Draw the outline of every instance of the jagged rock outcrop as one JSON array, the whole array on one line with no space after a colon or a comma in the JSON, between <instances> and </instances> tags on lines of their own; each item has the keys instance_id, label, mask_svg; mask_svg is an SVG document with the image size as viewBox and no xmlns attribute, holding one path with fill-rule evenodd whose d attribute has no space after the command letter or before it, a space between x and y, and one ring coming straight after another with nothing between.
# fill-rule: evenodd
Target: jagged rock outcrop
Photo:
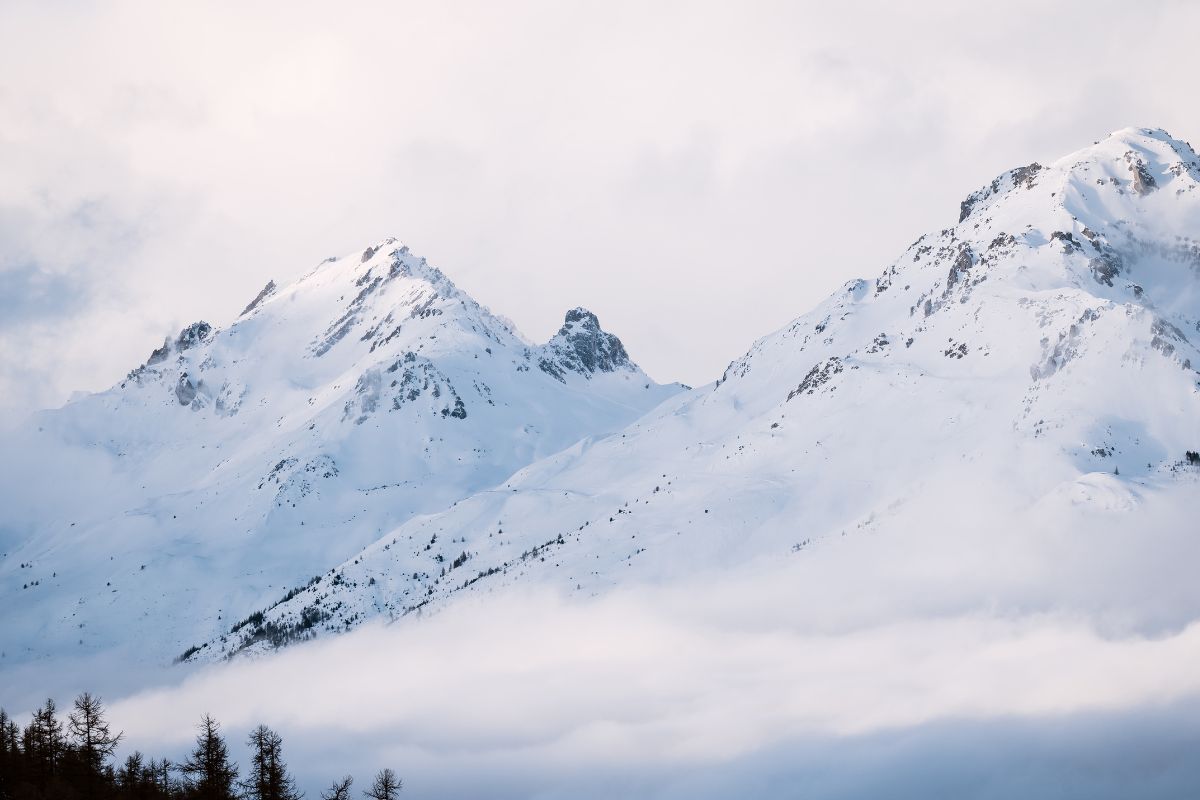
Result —
<instances>
[{"instance_id":1,"label":"jagged rock outcrop","mask_svg":"<svg viewBox=\"0 0 1200 800\"><path fill-rule=\"evenodd\" d=\"M192 382L186 372L181 374L176 384L175 394L181 406L187 406L192 403L198 393L196 387Z\"/></svg>"},{"instance_id":2,"label":"jagged rock outcrop","mask_svg":"<svg viewBox=\"0 0 1200 800\"><path fill-rule=\"evenodd\" d=\"M543 371L564 382L567 373L575 373L588 377L599 372L606 373L629 369L631 365L628 355L620 339L602 329L596 315L581 307L566 312L563 325L555 336L541 348L542 352L538 359L538 365Z\"/></svg>"},{"instance_id":3,"label":"jagged rock outcrop","mask_svg":"<svg viewBox=\"0 0 1200 800\"><path fill-rule=\"evenodd\" d=\"M261 305L265 299L272 295L278 289L274 280L270 280L248 305L242 311L238 316L245 316Z\"/></svg>"},{"instance_id":4,"label":"jagged rock outcrop","mask_svg":"<svg viewBox=\"0 0 1200 800\"><path fill-rule=\"evenodd\" d=\"M176 340L176 346L177 350L181 351L189 349L209 340L213 333L213 327L206 322L200 321L183 328Z\"/></svg>"},{"instance_id":5,"label":"jagged rock outcrop","mask_svg":"<svg viewBox=\"0 0 1200 800\"><path fill-rule=\"evenodd\" d=\"M1035 185L1038 175L1043 171L1044 167L1036 162L1029 165L1013 169L997 177L988 185L971 194L960 203L960 210L959 223L963 222L990 199L1013 189L1030 189Z\"/></svg>"}]
</instances>

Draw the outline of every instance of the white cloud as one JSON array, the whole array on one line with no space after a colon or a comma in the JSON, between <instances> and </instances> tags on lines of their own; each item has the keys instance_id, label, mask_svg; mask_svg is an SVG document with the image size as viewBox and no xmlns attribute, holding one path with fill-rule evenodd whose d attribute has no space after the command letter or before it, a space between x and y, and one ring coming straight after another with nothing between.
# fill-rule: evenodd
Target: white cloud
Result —
<instances>
[{"instance_id":1,"label":"white cloud","mask_svg":"<svg viewBox=\"0 0 1200 800\"><path fill-rule=\"evenodd\" d=\"M291 279L325 256L397 234L536 339L552 333L567 307L589 304L659 380L709 381L753 339L799 313L847 278L874 274L918 234L955 218L959 198L1004 168L1061 154L1126 124L1164 125L1185 138L1200 125L1189 97L1190 49L1174 43L1198 12L1180 3L1142 8L1135 23L1118 3L1019 4L985 9L947 2L892 9L871 4L531 3L436 4L196 6L9 3L0 12L0 226L23 234L0 243L0 270L38 269L39 280L6 279L6 306L24 305L24 319L0 332L1 393L7 412L63 400L73 388L103 388L141 360L164 332L198 318L227 321L268 278ZM73 289L56 307L36 287L68 279ZM98 209L103 225L81 218L81 209Z\"/></svg>"},{"instance_id":2,"label":"white cloud","mask_svg":"<svg viewBox=\"0 0 1200 800\"><path fill-rule=\"evenodd\" d=\"M302 774L312 785L347 768L362 776L383 763L398 766L422 796L453 796L490 775L499 797L533 786L553 796L604 796L585 785L596 775L641 775L647 796L667 789L698 769L739 774L755 759L779 760L777 749L796 742L802 755L819 749L836 753L881 736L905 741L937 726L1025 724L1042 733L1063 720L1184 707L1200 694L1200 680L1192 667L1200 656L1200 623L1158 638L1101 636L1085 619L1054 613L1009 616L975 613L940 616L900 614L836 631L815 631L802 622L709 616L707 608L743 598L751 582L633 590L580 604L545 593L510 594L456 607L430 619L367 629L262 659L203 670L179 684L118 701L111 709L134 743L157 742L160 750L177 752L186 745L200 713L215 714L234 738L264 719L284 733ZM758 575L753 585L784 603L803 593L783 585L795 575ZM905 768L935 770L926 752ZM784 761L770 769L788 771Z\"/></svg>"},{"instance_id":3,"label":"white cloud","mask_svg":"<svg viewBox=\"0 0 1200 800\"><path fill-rule=\"evenodd\" d=\"M1077 504L1057 491L1027 511L982 468L957 472L844 536L833 534L796 553L623 585L593 600L570 598L535 585L469 596L438 613L297 646L274 655L198 669L155 670L135 655L112 652L59 664L35 663L6 671L6 704L28 709L48 691L62 703L85 688L111 700L111 718L128 735L127 746L177 758L185 752L201 713L212 713L235 744L260 721L278 729L308 793L348 770L363 780L380 765L396 767L422 797L776 797L798 791L815 798L929 796L979 797L1175 797L1200 782L1199 743L1200 588L1193 578L1200 542L1187 525L1199 487L1185 480L1121 511Z\"/></svg>"}]
</instances>

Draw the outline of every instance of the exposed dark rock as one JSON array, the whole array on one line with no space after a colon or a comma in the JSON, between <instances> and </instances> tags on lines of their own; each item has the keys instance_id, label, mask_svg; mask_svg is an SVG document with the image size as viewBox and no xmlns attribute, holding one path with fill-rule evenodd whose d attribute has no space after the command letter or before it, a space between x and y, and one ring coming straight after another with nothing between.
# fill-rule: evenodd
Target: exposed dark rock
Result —
<instances>
[{"instance_id":1,"label":"exposed dark rock","mask_svg":"<svg viewBox=\"0 0 1200 800\"><path fill-rule=\"evenodd\" d=\"M275 292L277 287L274 281L270 280L264 287L238 316L244 316L259 306L264 300Z\"/></svg>"},{"instance_id":2,"label":"exposed dark rock","mask_svg":"<svg viewBox=\"0 0 1200 800\"><path fill-rule=\"evenodd\" d=\"M314 344L312 351L315 356L322 356L346 336L349 332L358 322L359 315L366 300L383 283L384 278L376 276L365 286L361 288L359 292L349 304L345 312L329 326L322 340Z\"/></svg>"},{"instance_id":3,"label":"exposed dark rock","mask_svg":"<svg viewBox=\"0 0 1200 800\"><path fill-rule=\"evenodd\" d=\"M1044 168L1036 162L1029 165L1011 170L996 178L987 186L973 193L961 202L959 223L964 222L974 211L979 204L1001 191L1003 185L1006 181L1011 183L1012 188L1032 188L1035 184L1036 177Z\"/></svg>"},{"instance_id":4,"label":"exposed dark rock","mask_svg":"<svg viewBox=\"0 0 1200 800\"><path fill-rule=\"evenodd\" d=\"M1172 355L1176 349L1175 343L1188 343L1187 338L1179 328L1166 320L1156 317L1151 326L1152 337L1151 342L1151 347L1168 357Z\"/></svg>"},{"instance_id":5,"label":"exposed dark rock","mask_svg":"<svg viewBox=\"0 0 1200 800\"><path fill-rule=\"evenodd\" d=\"M1101 252L1101 254L1089 260L1089 267L1096 281L1110 287L1114 285L1113 280L1121 272L1121 259L1115 252Z\"/></svg>"},{"instance_id":6,"label":"exposed dark rock","mask_svg":"<svg viewBox=\"0 0 1200 800\"><path fill-rule=\"evenodd\" d=\"M464 403L460 397L455 397L454 405L452 410L448 407L443 408L441 413L443 417L447 417L458 419L465 419L467 415Z\"/></svg>"},{"instance_id":7,"label":"exposed dark rock","mask_svg":"<svg viewBox=\"0 0 1200 800\"><path fill-rule=\"evenodd\" d=\"M1084 226L1081 232L1083 236L1097 252L1097 256L1090 259L1088 266L1095 280L1099 283L1109 286L1114 286L1113 279L1121 273L1124 265L1124 260L1120 254L1108 244L1104 236Z\"/></svg>"},{"instance_id":8,"label":"exposed dark rock","mask_svg":"<svg viewBox=\"0 0 1200 800\"><path fill-rule=\"evenodd\" d=\"M1043 340L1044 354L1042 362L1031 367L1031 376L1035 381L1049 377L1059 371L1078 355L1081 347L1081 334L1087 325L1098 320L1102 309L1086 309L1075 323L1071 324L1067 330L1061 333L1052 348L1047 340Z\"/></svg>"},{"instance_id":9,"label":"exposed dark rock","mask_svg":"<svg viewBox=\"0 0 1200 800\"><path fill-rule=\"evenodd\" d=\"M949 271L945 293L948 294L953 288L956 285L965 279L969 271L974 265L974 254L970 247L964 243L960 246L958 254Z\"/></svg>"},{"instance_id":10,"label":"exposed dark rock","mask_svg":"<svg viewBox=\"0 0 1200 800\"><path fill-rule=\"evenodd\" d=\"M1016 245L1017 241L1013 235L1008 233L1000 233L990 242L987 249L990 251L997 249L1009 249Z\"/></svg>"},{"instance_id":11,"label":"exposed dark rock","mask_svg":"<svg viewBox=\"0 0 1200 800\"><path fill-rule=\"evenodd\" d=\"M1014 169L1010 172L1014 187L1027 188L1032 188L1035 184L1036 177L1044 168L1039 163L1035 162L1032 164Z\"/></svg>"},{"instance_id":12,"label":"exposed dark rock","mask_svg":"<svg viewBox=\"0 0 1200 800\"><path fill-rule=\"evenodd\" d=\"M790 391L787 397L788 401L799 395L806 394L810 395L827 383L836 375L843 371L843 362L837 357L831 357L825 361L812 367L796 388Z\"/></svg>"},{"instance_id":13,"label":"exposed dark rock","mask_svg":"<svg viewBox=\"0 0 1200 800\"><path fill-rule=\"evenodd\" d=\"M897 272L895 264L886 269L882 275L876 280L875 287L875 293L879 294L889 289Z\"/></svg>"},{"instance_id":14,"label":"exposed dark rock","mask_svg":"<svg viewBox=\"0 0 1200 800\"><path fill-rule=\"evenodd\" d=\"M263 487L264 482L271 481L278 483L282 481L281 473L296 465L299 461L294 457L288 457L281 460L275 464L262 481L260 481L259 488Z\"/></svg>"},{"instance_id":15,"label":"exposed dark rock","mask_svg":"<svg viewBox=\"0 0 1200 800\"><path fill-rule=\"evenodd\" d=\"M150 366L165 361L170 351L170 345L169 340L164 340L164 344L152 352L145 365Z\"/></svg>"},{"instance_id":16,"label":"exposed dark rock","mask_svg":"<svg viewBox=\"0 0 1200 800\"><path fill-rule=\"evenodd\" d=\"M1083 252L1083 245L1076 239L1072 233L1060 231L1054 231L1051 235L1051 241L1062 241L1067 253L1078 252Z\"/></svg>"},{"instance_id":17,"label":"exposed dark rock","mask_svg":"<svg viewBox=\"0 0 1200 800\"><path fill-rule=\"evenodd\" d=\"M951 341L951 345L943 353L945 357L956 359L961 359L965 357L969 351L967 344L963 343L956 344Z\"/></svg>"},{"instance_id":18,"label":"exposed dark rock","mask_svg":"<svg viewBox=\"0 0 1200 800\"><path fill-rule=\"evenodd\" d=\"M537 362L540 369L558 380L565 383L565 372L557 362L547 358L542 358Z\"/></svg>"},{"instance_id":19,"label":"exposed dark rock","mask_svg":"<svg viewBox=\"0 0 1200 800\"><path fill-rule=\"evenodd\" d=\"M1138 194L1144 196L1158 188L1157 182L1149 171L1146 162L1131 152L1126 154L1125 159L1132 174L1132 188Z\"/></svg>"},{"instance_id":20,"label":"exposed dark rock","mask_svg":"<svg viewBox=\"0 0 1200 800\"><path fill-rule=\"evenodd\" d=\"M176 343L177 350L181 351L186 350L210 339L213 332L212 326L203 321L199 321L183 329L177 338Z\"/></svg>"},{"instance_id":21,"label":"exposed dark rock","mask_svg":"<svg viewBox=\"0 0 1200 800\"><path fill-rule=\"evenodd\" d=\"M969 216L979 199L975 194L970 195L960 203L960 212L959 223L965 221Z\"/></svg>"},{"instance_id":22,"label":"exposed dark rock","mask_svg":"<svg viewBox=\"0 0 1200 800\"><path fill-rule=\"evenodd\" d=\"M466 407L447 375L435 366L433 362L410 351L382 370L369 369L359 378L354 391L354 397L345 403L343 420L353 419L356 425L363 423L383 405L386 396L390 396L390 411L396 411L426 394L430 399L431 411L438 412L444 418L466 419ZM446 401L434 403L444 397Z\"/></svg>"},{"instance_id":23,"label":"exposed dark rock","mask_svg":"<svg viewBox=\"0 0 1200 800\"><path fill-rule=\"evenodd\" d=\"M196 386L192 382L187 373L182 373L177 382L175 389L175 393L180 405L187 406L195 399L197 392Z\"/></svg>"},{"instance_id":24,"label":"exposed dark rock","mask_svg":"<svg viewBox=\"0 0 1200 800\"><path fill-rule=\"evenodd\" d=\"M572 372L588 376L598 372L610 372L629 367L631 363L623 345L617 337L602 330L596 316L585 308L575 308L566 313L564 323L554 338L543 347L545 354L537 360L539 368L564 383L566 372Z\"/></svg>"}]
</instances>

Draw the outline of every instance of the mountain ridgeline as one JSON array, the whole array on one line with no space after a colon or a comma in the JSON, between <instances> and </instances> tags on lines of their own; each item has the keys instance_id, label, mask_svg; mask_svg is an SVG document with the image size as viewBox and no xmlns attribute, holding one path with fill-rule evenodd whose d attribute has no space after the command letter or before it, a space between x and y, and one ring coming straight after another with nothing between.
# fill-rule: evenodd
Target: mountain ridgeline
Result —
<instances>
[{"instance_id":1,"label":"mountain ridgeline","mask_svg":"<svg viewBox=\"0 0 1200 800\"><path fill-rule=\"evenodd\" d=\"M440 513L411 520L225 635L208 640L192 658L221 658L290 640L296 630L335 633L374 618L396 618L443 605L455 598L532 582L554 586L565 595L588 597L625 585L762 563L816 562L844 536L927 526L928 515L946 512L964 475L972 492L986 486L991 501L1068 518L1067 525L1090 526L1089 518L1150 505L1155 492L1192 491L1200 474L1186 456L1200 440L1200 242L1191 237L1200 218L1200 162L1190 147L1158 130L1128 129L1056 162L1013 169L966 198L957 225L921 237L873 281L857 280L781 330L758 341L714 383L674 397L616 435L590 439L522 470L496 489L477 494Z\"/></svg>"},{"instance_id":2,"label":"mountain ridgeline","mask_svg":"<svg viewBox=\"0 0 1200 800\"><path fill-rule=\"evenodd\" d=\"M232 612L276 599L301 576L323 572L414 515L438 511L585 437L619 429L685 387L656 384L630 359L618 338L602 329L595 315L579 307L568 312L562 329L547 344L533 345L406 247L390 239L352 255L328 260L290 286L267 285L226 328L199 321L167 339L113 388L41 414L17 447L30 454L19 476L6 483L10 513L0 525L6 555L0 563L6 607L26 610L0 620L8 663L55 654L88 652L135 640L167 662L189 643L227 630ZM71 492L55 491L69 479Z\"/></svg>"},{"instance_id":3,"label":"mountain ridgeline","mask_svg":"<svg viewBox=\"0 0 1200 800\"><path fill-rule=\"evenodd\" d=\"M760 565L814 572L849 537L900 535L940 519L946 526L1027 528L1053 519L1056 531L1085 531L1099 520L1137 516L1195 497L1200 478L1200 291L1200 160L1189 146L1160 130L1130 128L1059 160L1010 170L966 197L950 227L921 236L873 280L853 280L814 309L755 343L712 384L694 389L653 384L587 310L571 310L556 337L536 348L394 241L323 265L289 288L268 285L228 329L194 325L164 344L121 385L40 416L34 440L59 472L66 452L84 475L111 475L59 507L43 498L10 531L3 592L38 606L39 628L7 615L1 623L11 653L70 652L85 616L83 646L97 648L142 636L161 656L208 662L434 610L460 599L532 584L584 599L633 583L654 583Z\"/></svg>"}]
</instances>

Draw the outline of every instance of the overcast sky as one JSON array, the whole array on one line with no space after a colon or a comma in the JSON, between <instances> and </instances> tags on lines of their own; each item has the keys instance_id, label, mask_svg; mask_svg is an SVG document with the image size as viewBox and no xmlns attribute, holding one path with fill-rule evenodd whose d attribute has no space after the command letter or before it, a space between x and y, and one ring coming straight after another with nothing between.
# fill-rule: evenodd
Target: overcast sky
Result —
<instances>
[{"instance_id":1,"label":"overcast sky","mask_svg":"<svg viewBox=\"0 0 1200 800\"><path fill-rule=\"evenodd\" d=\"M198 318L225 325L269 279L291 281L322 259L395 235L536 341L553 334L568 307L587 305L656 379L705 384L753 341L806 310L847 279L876 274L923 232L956 222L959 199L1006 168L1065 154L1126 125L1162 126L1183 139L1200 137L1200 107L1194 102L1200 5L1183 3L1069 2L946 3L606 2L218 3L5 2L0 6L0 413L9 423L22 411L64 401L74 389L103 389L142 361L163 336Z\"/></svg>"}]
</instances>

